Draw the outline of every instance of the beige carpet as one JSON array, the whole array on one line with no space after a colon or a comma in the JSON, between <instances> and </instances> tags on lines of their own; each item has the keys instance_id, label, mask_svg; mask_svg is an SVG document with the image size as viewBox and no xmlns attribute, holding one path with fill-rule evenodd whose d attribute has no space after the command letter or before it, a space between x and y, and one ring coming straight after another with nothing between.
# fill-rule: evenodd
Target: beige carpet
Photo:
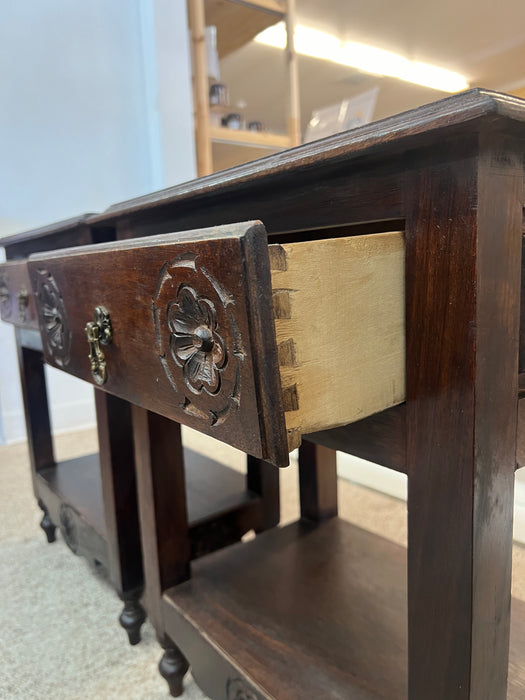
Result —
<instances>
[{"instance_id":1,"label":"beige carpet","mask_svg":"<svg viewBox=\"0 0 525 700\"><path fill-rule=\"evenodd\" d=\"M166 700L169 696L166 685L157 672L160 650L149 623L144 626L142 643L131 648L117 621L122 605L111 587L91 570L83 559L74 556L60 539L48 546L38 525L41 515L33 497L26 444L0 446L0 589L3 595L0 610L0 699L99 700L125 698L129 700ZM344 482L340 482L340 510L342 517L400 543L406 540L406 504ZM96 449L96 438L93 430L59 437L56 441L58 459L81 455ZM281 472L283 523L295 519L298 511L296 466ZM525 599L525 549L515 546L514 569L514 594ZM243 456L226 448L220 448L218 456L215 443L214 455L242 468ZM191 700L204 697L188 674L184 698ZM191 443L195 437L187 433L187 441Z\"/></svg>"}]
</instances>

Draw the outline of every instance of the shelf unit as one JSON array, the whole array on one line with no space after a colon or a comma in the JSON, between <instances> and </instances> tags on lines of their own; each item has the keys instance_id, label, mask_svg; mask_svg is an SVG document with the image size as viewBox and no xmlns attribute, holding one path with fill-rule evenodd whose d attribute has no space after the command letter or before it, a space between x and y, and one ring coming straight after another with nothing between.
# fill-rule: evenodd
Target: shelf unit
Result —
<instances>
[{"instance_id":1,"label":"shelf unit","mask_svg":"<svg viewBox=\"0 0 525 700\"><path fill-rule=\"evenodd\" d=\"M337 517L319 524L302 521L264 533L251 542L242 543L213 554L193 564L191 579L164 593L164 613L169 633L176 639L185 639L184 652L191 663L194 659L193 672L202 690L217 698L217 688L226 687L237 677L243 677L243 697L286 700L324 697L363 700L405 700L407 696L407 553L405 548ZM522 699L525 685L525 602L513 598L508 700ZM199 667L214 668L213 676L198 677Z\"/></svg>"},{"instance_id":2,"label":"shelf unit","mask_svg":"<svg viewBox=\"0 0 525 700\"><path fill-rule=\"evenodd\" d=\"M62 533L68 545L74 552L100 564L109 572L111 564L108 539L112 535L108 530L104 511L100 461L98 453L59 462L38 472L36 479L39 496L46 505L52 521L62 525ZM260 502L256 494L247 489L245 475L190 449L184 448L189 531L192 542L192 557L200 556L207 551L204 531L209 525L219 528L221 521L231 519L231 513L239 513L238 517L256 520ZM67 509L69 514L66 521L64 515Z\"/></svg>"},{"instance_id":3,"label":"shelf unit","mask_svg":"<svg viewBox=\"0 0 525 700\"><path fill-rule=\"evenodd\" d=\"M26 291L31 289L26 260L32 254L114 240L117 234L112 227L94 228L87 222L89 215L79 217L3 239L7 260L0 268L3 289L2 320L12 323L15 327L34 493L44 515L40 524L50 542L55 541L57 527L70 549L106 572L112 585L125 605L119 620L133 645L140 641L140 628L146 616L141 601L144 592L148 616L155 625L155 596L147 597L155 588L155 581L146 581L147 573L143 566L143 551L148 552L147 546L142 548L133 441L132 404L97 388L95 392L99 453L61 461L56 461L44 369L44 348L34 295ZM160 426L156 436L170 441L170 457L186 470L183 480L187 515L184 531L188 536L189 557L194 559L236 542L250 529L263 530L276 524L279 517L278 475L269 472L259 460L250 460L245 474L182 446L177 424ZM162 493L172 484L168 460L163 454L162 464L156 471L157 490ZM157 632L168 656L175 653L173 643L165 638L160 623ZM177 678L172 679L174 667L164 672L175 693ZM25 313L20 314L20 296L24 288L27 297ZM168 518L172 521L171 502Z\"/></svg>"},{"instance_id":4,"label":"shelf unit","mask_svg":"<svg viewBox=\"0 0 525 700\"><path fill-rule=\"evenodd\" d=\"M299 97L296 55L293 46L293 33L295 10L295 0L188 0L188 15L192 41L191 42L193 75L195 137L198 175L201 176L284 149L299 145L300 141ZM279 134L230 129L211 125L205 37L205 27L213 25L217 27L217 47L220 60L251 41L258 33L280 21L285 21L287 34L287 47L284 53L288 83L287 118L287 134Z\"/></svg>"}]
</instances>

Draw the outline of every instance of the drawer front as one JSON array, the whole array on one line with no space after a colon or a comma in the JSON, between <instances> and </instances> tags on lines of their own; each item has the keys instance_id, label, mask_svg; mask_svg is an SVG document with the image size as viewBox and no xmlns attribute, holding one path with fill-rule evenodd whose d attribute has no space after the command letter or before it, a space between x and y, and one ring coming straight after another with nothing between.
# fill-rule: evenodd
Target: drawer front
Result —
<instances>
[{"instance_id":1,"label":"drawer front","mask_svg":"<svg viewBox=\"0 0 525 700\"><path fill-rule=\"evenodd\" d=\"M253 455L283 466L289 462L275 335L273 328L271 283L266 231L260 222L251 222L131 241L83 247L34 256L28 262L29 275L35 296L46 361L111 393L208 434Z\"/></svg>"},{"instance_id":2,"label":"drawer front","mask_svg":"<svg viewBox=\"0 0 525 700\"><path fill-rule=\"evenodd\" d=\"M12 261L0 264L0 315L2 320L20 327L38 329L38 321L34 298L31 292L31 285L29 279L26 261Z\"/></svg>"}]
</instances>

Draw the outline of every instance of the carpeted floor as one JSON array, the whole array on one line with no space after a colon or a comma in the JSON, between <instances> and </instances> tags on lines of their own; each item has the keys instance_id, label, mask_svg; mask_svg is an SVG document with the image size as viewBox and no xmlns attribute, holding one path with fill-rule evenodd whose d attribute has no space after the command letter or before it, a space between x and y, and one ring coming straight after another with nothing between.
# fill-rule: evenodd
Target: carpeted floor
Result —
<instances>
[{"instance_id":1,"label":"carpeted floor","mask_svg":"<svg viewBox=\"0 0 525 700\"><path fill-rule=\"evenodd\" d=\"M38 525L41 515L33 497L26 444L0 446L0 588L2 592L0 611L0 699L24 700L46 698L51 700L105 700L125 698L129 700L166 700L169 696L166 685L157 672L157 664L161 654L151 626L145 623L142 643L131 648L117 621L122 606L113 589L80 558L74 556L60 539L48 546ZM341 481L339 490L340 516L402 544L406 542L406 509L404 503ZM57 437L56 450L58 459L77 456L97 449L94 430ZM281 472L282 520L288 522L296 518L298 511L297 473L295 465ZM514 547L514 595L525 599L525 548ZM241 454L221 447L218 455L241 470L244 462ZM186 681L184 699L195 700L204 697L188 674ZM195 437L186 432L186 439L190 444Z\"/></svg>"}]
</instances>

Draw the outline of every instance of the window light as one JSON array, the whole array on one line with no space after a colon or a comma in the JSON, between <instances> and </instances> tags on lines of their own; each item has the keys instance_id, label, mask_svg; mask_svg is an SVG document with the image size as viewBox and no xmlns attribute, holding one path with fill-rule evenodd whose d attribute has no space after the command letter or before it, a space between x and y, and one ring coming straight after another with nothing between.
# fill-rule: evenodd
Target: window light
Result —
<instances>
[{"instance_id":1,"label":"window light","mask_svg":"<svg viewBox=\"0 0 525 700\"><path fill-rule=\"evenodd\" d=\"M392 52L355 42L342 42L334 36L318 30L299 25L295 27L294 40L296 53L331 61L357 69L363 72L392 77L423 86L447 92L456 92L469 88L465 78L459 74L430 64L410 60ZM279 23L266 29L255 37L255 42L283 49L286 45L286 32L284 23Z\"/></svg>"}]
</instances>

